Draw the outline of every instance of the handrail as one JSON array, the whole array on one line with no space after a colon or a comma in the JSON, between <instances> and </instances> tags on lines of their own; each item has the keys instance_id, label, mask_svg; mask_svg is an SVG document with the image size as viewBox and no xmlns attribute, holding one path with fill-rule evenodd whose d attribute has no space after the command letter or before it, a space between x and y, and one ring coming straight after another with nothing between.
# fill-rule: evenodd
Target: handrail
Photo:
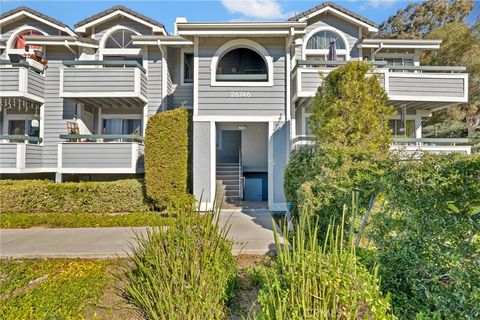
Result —
<instances>
[{"instance_id":1,"label":"handrail","mask_svg":"<svg viewBox=\"0 0 480 320\"><path fill-rule=\"evenodd\" d=\"M239 195L241 202L243 199L243 192L244 194L243 187L244 189L243 180L243 169L242 158L242 154L241 145L239 148Z\"/></svg>"},{"instance_id":2,"label":"handrail","mask_svg":"<svg viewBox=\"0 0 480 320\"><path fill-rule=\"evenodd\" d=\"M68 67L79 66L91 65L96 66L111 66L130 67L134 67L138 68L144 72L142 73L146 73L146 72L145 68L136 61L119 61L107 60L109 61L101 60L66 60L61 62L66 66Z\"/></svg>"},{"instance_id":3,"label":"handrail","mask_svg":"<svg viewBox=\"0 0 480 320\"><path fill-rule=\"evenodd\" d=\"M114 135L104 134L100 135L92 134L61 134L59 139L74 140L96 140L94 141L107 139L108 140L123 140L135 142L142 142L144 141L144 137L136 135Z\"/></svg>"},{"instance_id":4,"label":"handrail","mask_svg":"<svg viewBox=\"0 0 480 320\"><path fill-rule=\"evenodd\" d=\"M327 60L323 61L311 60L298 60L296 65L311 66L340 66L349 63L349 61L345 61ZM382 67L387 65L387 61L364 61L375 66L379 66Z\"/></svg>"},{"instance_id":5,"label":"handrail","mask_svg":"<svg viewBox=\"0 0 480 320\"><path fill-rule=\"evenodd\" d=\"M420 71L439 72L457 72L461 73L466 72L466 67L464 66L397 66L389 65L386 67L390 70L399 70L416 71Z\"/></svg>"},{"instance_id":6,"label":"handrail","mask_svg":"<svg viewBox=\"0 0 480 320\"><path fill-rule=\"evenodd\" d=\"M21 140L27 141L33 143L41 143L43 138L30 136L22 135L0 135L0 140L16 141Z\"/></svg>"}]
</instances>

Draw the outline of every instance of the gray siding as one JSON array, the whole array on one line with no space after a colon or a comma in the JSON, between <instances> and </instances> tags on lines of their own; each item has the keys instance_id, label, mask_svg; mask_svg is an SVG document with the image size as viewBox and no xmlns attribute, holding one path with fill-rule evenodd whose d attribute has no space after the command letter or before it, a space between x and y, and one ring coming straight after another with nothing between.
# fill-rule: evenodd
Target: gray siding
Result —
<instances>
[{"instance_id":1,"label":"gray siding","mask_svg":"<svg viewBox=\"0 0 480 320\"><path fill-rule=\"evenodd\" d=\"M322 83L322 81L319 72L302 72L301 75L301 91L306 92L316 92L319 86L320 87Z\"/></svg>"},{"instance_id":2,"label":"gray siding","mask_svg":"<svg viewBox=\"0 0 480 320\"><path fill-rule=\"evenodd\" d=\"M199 38L199 45L198 92L199 96L198 115L254 115L277 116L285 114L286 96L285 90L286 83L285 43L283 38L258 38L252 39L265 47L265 48L273 58L273 87L262 87L250 86L246 87L220 86L211 87L211 75L210 70L212 57L220 46L231 39L226 38ZM238 98L231 97L231 92L238 92L236 91L250 92L252 97Z\"/></svg>"},{"instance_id":3,"label":"gray siding","mask_svg":"<svg viewBox=\"0 0 480 320\"><path fill-rule=\"evenodd\" d=\"M132 143L62 143L62 168L89 168L93 169L98 168L131 168L132 164Z\"/></svg>"},{"instance_id":4,"label":"gray siding","mask_svg":"<svg viewBox=\"0 0 480 320\"><path fill-rule=\"evenodd\" d=\"M306 36L313 30L320 27L332 27L340 31L347 39L350 50L350 55L352 59L357 59L359 56L359 51L356 46L358 41L359 33L358 26L348 22L330 13L318 15L309 20L306 29ZM297 48L298 58L301 58L301 47L299 52Z\"/></svg>"},{"instance_id":5,"label":"gray siding","mask_svg":"<svg viewBox=\"0 0 480 320\"><path fill-rule=\"evenodd\" d=\"M0 168L16 168L17 146L17 144L11 143L0 143Z\"/></svg>"},{"instance_id":6,"label":"gray siding","mask_svg":"<svg viewBox=\"0 0 480 320\"><path fill-rule=\"evenodd\" d=\"M25 167L28 168L41 168L43 164L42 153L43 146L27 144L26 146L26 150Z\"/></svg>"},{"instance_id":7,"label":"gray siding","mask_svg":"<svg viewBox=\"0 0 480 320\"><path fill-rule=\"evenodd\" d=\"M147 108L147 112L149 116L156 114L162 110L162 57L161 53L158 49L154 48L149 48L148 57L148 74L147 83L148 87L147 92L148 103Z\"/></svg>"},{"instance_id":8,"label":"gray siding","mask_svg":"<svg viewBox=\"0 0 480 320\"><path fill-rule=\"evenodd\" d=\"M63 73L63 90L66 94L67 92L76 93L86 92L84 93L97 92L105 93L114 92L134 92L135 74L135 68L121 68L64 68ZM146 89L146 78L145 83L141 88Z\"/></svg>"},{"instance_id":9,"label":"gray siding","mask_svg":"<svg viewBox=\"0 0 480 320\"><path fill-rule=\"evenodd\" d=\"M15 68L0 68L0 92L13 91L19 91L19 68L13 67Z\"/></svg>"},{"instance_id":10,"label":"gray siding","mask_svg":"<svg viewBox=\"0 0 480 320\"><path fill-rule=\"evenodd\" d=\"M28 73L28 81L27 92L29 93L43 98L44 96L45 84L45 78L41 75L33 71L29 70Z\"/></svg>"},{"instance_id":11,"label":"gray siding","mask_svg":"<svg viewBox=\"0 0 480 320\"><path fill-rule=\"evenodd\" d=\"M46 72L45 93L45 113L43 149L43 166L47 168L57 168L58 147L57 145L62 141L59 137L60 134L67 134L66 122L71 121L76 113L75 109L76 105L72 101L59 97L60 77L60 73L59 69L62 65L61 60L73 60L74 58L72 54L64 48L56 47L49 47L47 53L47 58L49 61L49 66Z\"/></svg>"},{"instance_id":12,"label":"gray siding","mask_svg":"<svg viewBox=\"0 0 480 320\"><path fill-rule=\"evenodd\" d=\"M463 97L465 88L464 80L461 78L422 78L421 75L418 77L407 77L395 76L389 75L389 95L400 95L413 97L418 96L453 97Z\"/></svg>"},{"instance_id":13,"label":"gray siding","mask_svg":"<svg viewBox=\"0 0 480 320\"><path fill-rule=\"evenodd\" d=\"M170 100L169 107L174 108L181 106L192 107L193 105L193 85L181 85L181 57L182 51L178 48L169 48L168 53L168 57L169 73L171 81L169 91L169 96Z\"/></svg>"},{"instance_id":14,"label":"gray siding","mask_svg":"<svg viewBox=\"0 0 480 320\"><path fill-rule=\"evenodd\" d=\"M132 29L143 35L148 35L152 33L150 28L149 28L144 25L139 23L132 20L121 17L117 17L119 18L112 19L96 26L95 27L95 34L92 35L93 38L100 41L104 35L110 31L114 27L119 26L123 26L127 28Z\"/></svg>"},{"instance_id":15,"label":"gray siding","mask_svg":"<svg viewBox=\"0 0 480 320\"><path fill-rule=\"evenodd\" d=\"M215 161L215 159L211 159L211 148L216 146L211 146L211 127L212 123L208 122L193 122L193 192L196 199L205 203L209 203L215 199L210 199L211 191L215 186L211 186L211 175L214 174L211 170L211 161Z\"/></svg>"}]
</instances>

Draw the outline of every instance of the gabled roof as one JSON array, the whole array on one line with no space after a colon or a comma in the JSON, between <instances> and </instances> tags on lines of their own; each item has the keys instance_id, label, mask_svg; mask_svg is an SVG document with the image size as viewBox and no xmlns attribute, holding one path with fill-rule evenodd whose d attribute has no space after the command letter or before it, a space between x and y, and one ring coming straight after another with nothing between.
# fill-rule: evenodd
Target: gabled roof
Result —
<instances>
[{"instance_id":1,"label":"gabled roof","mask_svg":"<svg viewBox=\"0 0 480 320\"><path fill-rule=\"evenodd\" d=\"M376 32L377 28L376 23L343 7L333 2L325 2L310 9L296 15L288 19L290 21L304 21L309 19L310 17L323 12L327 11L331 8L334 14L336 11L341 14L349 16L357 21L370 27L368 31L372 31Z\"/></svg>"},{"instance_id":2,"label":"gabled roof","mask_svg":"<svg viewBox=\"0 0 480 320\"><path fill-rule=\"evenodd\" d=\"M124 6L115 6L100 12L75 24L75 31L80 32L85 32L86 28L100 23L104 20L115 16L119 14L132 18L137 21L146 25L150 26L156 32L162 32L165 34L167 34L165 27L163 24L146 16L128 8Z\"/></svg>"},{"instance_id":3,"label":"gabled roof","mask_svg":"<svg viewBox=\"0 0 480 320\"><path fill-rule=\"evenodd\" d=\"M0 15L0 25L4 24L10 20L12 20L21 15L25 15L54 27L65 32L70 35L75 36L76 34L65 24L61 22L42 13L25 6L21 6L6 12Z\"/></svg>"}]
</instances>

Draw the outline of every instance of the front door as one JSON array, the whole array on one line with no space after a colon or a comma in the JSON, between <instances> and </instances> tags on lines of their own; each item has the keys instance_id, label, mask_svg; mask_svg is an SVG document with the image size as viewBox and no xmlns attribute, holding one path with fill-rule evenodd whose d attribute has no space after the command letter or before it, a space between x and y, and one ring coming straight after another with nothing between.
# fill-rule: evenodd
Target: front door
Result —
<instances>
[{"instance_id":1,"label":"front door","mask_svg":"<svg viewBox=\"0 0 480 320\"><path fill-rule=\"evenodd\" d=\"M239 155L241 144L241 130L221 130L221 136L218 142L217 155L217 163L239 163Z\"/></svg>"}]
</instances>

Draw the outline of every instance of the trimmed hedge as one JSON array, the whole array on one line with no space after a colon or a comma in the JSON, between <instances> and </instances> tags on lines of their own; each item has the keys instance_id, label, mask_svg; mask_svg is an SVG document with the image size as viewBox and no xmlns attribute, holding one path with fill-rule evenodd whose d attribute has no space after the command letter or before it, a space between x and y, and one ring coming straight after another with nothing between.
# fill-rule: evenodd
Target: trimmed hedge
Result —
<instances>
[{"instance_id":1,"label":"trimmed hedge","mask_svg":"<svg viewBox=\"0 0 480 320\"><path fill-rule=\"evenodd\" d=\"M180 108L160 113L149 118L147 125L145 139L145 177L147 192L148 196L152 199L156 207L163 209L171 207L174 203L176 207L179 199L188 199L190 202L191 197L186 196L188 191L189 183L189 169L190 145L191 117L188 111L183 108Z\"/></svg>"},{"instance_id":2,"label":"trimmed hedge","mask_svg":"<svg viewBox=\"0 0 480 320\"><path fill-rule=\"evenodd\" d=\"M139 212L151 210L145 194L144 185L142 180L129 179L112 182L78 182L56 183L45 180L0 180L0 213L46 213L50 212L69 213L116 213Z\"/></svg>"}]
</instances>

